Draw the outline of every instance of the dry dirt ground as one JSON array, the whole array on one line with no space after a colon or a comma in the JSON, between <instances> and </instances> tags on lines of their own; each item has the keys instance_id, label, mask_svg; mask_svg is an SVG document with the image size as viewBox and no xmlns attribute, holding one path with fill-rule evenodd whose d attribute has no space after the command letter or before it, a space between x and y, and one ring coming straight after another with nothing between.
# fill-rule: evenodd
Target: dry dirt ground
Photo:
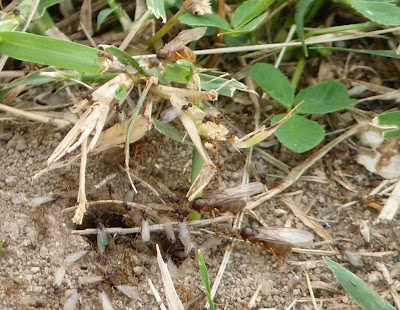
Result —
<instances>
[{"instance_id":1,"label":"dry dirt ground","mask_svg":"<svg viewBox=\"0 0 400 310\"><path fill-rule=\"evenodd\" d=\"M102 257L96 249L96 244L83 237L71 234L73 212L64 209L76 205L79 164L47 173L33 182L32 176L46 166L45 162L67 131L44 125L19 120L2 123L0 138L1 171L0 176L0 239L6 242L0 253L0 309L61 309L70 294L94 276L102 276L102 281L82 286L79 309L101 309L98 299L99 286L108 294L114 309L159 309L158 305L148 285L149 277L163 295L163 288L154 253L140 246L136 236L114 236L114 244ZM314 309L306 279L308 274L319 309L358 309L354 303L339 286L321 258L326 257L341 263L367 282L378 292L393 302L389 285L381 273L378 262L385 266L396 284L400 279L399 244L399 220L384 224L374 224L377 214L362 197L382 181L356 163L351 143L347 141L332 150L304 175L315 177L301 180L284 193L298 192L293 198L298 206L309 209L308 215L316 219L325 230L334 237L334 243L320 244L313 249L326 250L325 254L292 253L284 263L280 262L265 249L250 243L236 242L215 299L217 309L245 309L255 292L260 289L254 303L254 308L285 309L297 301L292 309ZM136 146L133 153L134 173L161 192L159 184L164 184L179 197L183 197L188 189L192 148L169 140L154 131ZM87 186L88 200L112 199L123 200L129 187L125 173L118 168L118 152L104 156L90 156L87 171ZM224 235L229 233L228 224L216 224L203 230L193 228L194 244L203 251L212 282L216 275L226 248ZM206 302L196 259L187 258L174 275L174 282L178 292L187 309L202 309ZM244 155L220 145L218 156L223 159L220 176L210 186L218 189L240 184L244 165ZM99 206L90 207L88 213L93 228L99 219L107 226L140 224L139 212L129 211L118 205ZM273 227L289 224L293 227L309 229L276 197L255 209L255 213ZM68 255L86 249L92 249L82 259L67 266L65 277L59 289L53 286L55 274ZM293 167L309 155L295 155L275 145L267 151ZM373 252L376 256L360 255L363 266L353 266L341 255L333 255L338 250L356 252ZM161 202L142 183L137 182L138 194L133 201L144 203ZM284 173L271 166L265 166L266 186L270 189L280 182ZM136 288L134 299L130 299L114 289L113 285L126 284ZM57 194L57 201L36 207L32 205L32 198ZM366 223L371 231L371 241L366 243L360 232L361 223ZM118 175L98 189L93 187L114 172ZM155 240L163 240L162 235L151 234ZM352 206L342 207L348 201L356 201ZM342 178L352 187L344 189ZM175 200L174 205L184 205L181 200ZM257 173L252 170L251 177L255 178ZM245 223L251 218L245 215ZM358 143L354 136L351 141ZM206 231L216 232L216 236ZM317 242L322 240L316 235Z\"/></svg>"}]
</instances>

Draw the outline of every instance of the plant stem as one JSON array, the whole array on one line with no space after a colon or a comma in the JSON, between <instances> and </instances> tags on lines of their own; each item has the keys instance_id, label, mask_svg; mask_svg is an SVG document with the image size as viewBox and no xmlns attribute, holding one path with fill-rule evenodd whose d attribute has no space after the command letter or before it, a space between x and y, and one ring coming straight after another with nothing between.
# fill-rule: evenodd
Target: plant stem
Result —
<instances>
[{"instance_id":1,"label":"plant stem","mask_svg":"<svg viewBox=\"0 0 400 310\"><path fill-rule=\"evenodd\" d=\"M126 12L116 0L107 0L107 3L111 9L115 10L113 11L116 16L121 24L124 31L128 31L130 26L132 22L129 16Z\"/></svg>"},{"instance_id":2,"label":"plant stem","mask_svg":"<svg viewBox=\"0 0 400 310\"><path fill-rule=\"evenodd\" d=\"M297 64L296 69L294 73L293 77L291 81L291 85L294 91L297 87L303 71L306 63L306 59L305 59L304 55L302 55Z\"/></svg>"},{"instance_id":3,"label":"plant stem","mask_svg":"<svg viewBox=\"0 0 400 310\"><path fill-rule=\"evenodd\" d=\"M173 26L178 23L179 19L180 16L186 13L186 8L185 10L183 5L176 14L159 30L157 32L153 37L148 40L145 44L149 46L152 46L166 34L171 30Z\"/></svg>"}]
</instances>

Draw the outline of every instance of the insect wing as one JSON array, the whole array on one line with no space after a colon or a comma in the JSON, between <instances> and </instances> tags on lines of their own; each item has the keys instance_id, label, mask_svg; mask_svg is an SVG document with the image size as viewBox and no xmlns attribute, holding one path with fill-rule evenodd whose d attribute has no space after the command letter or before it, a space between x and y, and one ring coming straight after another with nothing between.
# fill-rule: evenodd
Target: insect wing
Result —
<instances>
[{"instance_id":1,"label":"insect wing","mask_svg":"<svg viewBox=\"0 0 400 310\"><path fill-rule=\"evenodd\" d=\"M267 242L273 242L284 243L294 245L298 244L309 243L314 240L314 235L307 231L293 228L277 227L260 227L256 228L257 234L253 238L254 241Z\"/></svg>"},{"instance_id":2,"label":"insect wing","mask_svg":"<svg viewBox=\"0 0 400 310\"><path fill-rule=\"evenodd\" d=\"M90 251L85 250L81 250L73 253L66 257L64 261L69 264L69 263L73 263L77 261L87 254Z\"/></svg>"},{"instance_id":3,"label":"insect wing","mask_svg":"<svg viewBox=\"0 0 400 310\"><path fill-rule=\"evenodd\" d=\"M77 305L79 301L80 295L80 293L75 289L66 301L65 301L63 309L66 310L73 310L77 309Z\"/></svg>"},{"instance_id":4,"label":"insect wing","mask_svg":"<svg viewBox=\"0 0 400 310\"><path fill-rule=\"evenodd\" d=\"M166 123L170 122L175 119L181 115L183 111L181 107L171 107L161 112L161 118L164 123Z\"/></svg>"},{"instance_id":5,"label":"insect wing","mask_svg":"<svg viewBox=\"0 0 400 310\"><path fill-rule=\"evenodd\" d=\"M99 301L101 305L103 310L113 310L113 308L110 300L106 293L100 288L99 289L98 295L99 297Z\"/></svg>"},{"instance_id":6,"label":"insect wing","mask_svg":"<svg viewBox=\"0 0 400 310\"><path fill-rule=\"evenodd\" d=\"M102 254L104 253L107 247L108 243L108 235L105 227L104 224L100 223L98 224L97 235L97 243L99 252Z\"/></svg>"},{"instance_id":7,"label":"insect wing","mask_svg":"<svg viewBox=\"0 0 400 310\"><path fill-rule=\"evenodd\" d=\"M189 42L198 40L205 34L207 27L200 27L196 28L182 31L172 40L166 44L165 44L163 48L160 49L160 53L176 52L177 51L188 44Z\"/></svg>"},{"instance_id":8,"label":"insect wing","mask_svg":"<svg viewBox=\"0 0 400 310\"><path fill-rule=\"evenodd\" d=\"M262 183L258 182L253 182L251 183L243 184L233 187L225 189L223 192L225 194L232 197L237 197L247 195L251 196L259 193L263 191L264 190L264 186Z\"/></svg>"},{"instance_id":9,"label":"insect wing","mask_svg":"<svg viewBox=\"0 0 400 310\"><path fill-rule=\"evenodd\" d=\"M64 266L61 266L56 270L54 279L53 284L53 285L55 288L59 288L61 285L65 276L66 270Z\"/></svg>"},{"instance_id":10,"label":"insect wing","mask_svg":"<svg viewBox=\"0 0 400 310\"><path fill-rule=\"evenodd\" d=\"M207 201L207 206L211 208L217 207L223 205L228 205L235 202L236 201L240 200L240 199L232 197L232 196L221 194L209 194L211 195L206 195L202 198L206 203Z\"/></svg>"},{"instance_id":11,"label":"insect wing","mask_svg":"<svg viewBox=\"0 0 400 310\"><path fill-rule=\"evenodd\" d=\"M114 287L116 288L116 289L128 297L132 299L137 299L139 298L139 294L136 287L131 286L127 285L119 285Z\"/></svg>"}]
</instances>

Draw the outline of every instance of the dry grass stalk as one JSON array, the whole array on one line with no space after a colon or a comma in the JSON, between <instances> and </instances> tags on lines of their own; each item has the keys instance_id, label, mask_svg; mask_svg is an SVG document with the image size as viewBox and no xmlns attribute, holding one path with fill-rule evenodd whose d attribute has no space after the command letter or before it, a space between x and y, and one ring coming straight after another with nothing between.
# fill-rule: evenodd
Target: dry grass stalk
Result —
<instances>
[{"instance_id":1,"label":"dry grass stalk","mask_svg":"<svg viewBox=\"0 0 400 310\"><path fill-rule=\"evenodd\" d=\"M182 303L177 294L175 288L168 270L167 264L164 261L161 254L158 244L156 245L157 255L157 260L161 273L162 280L164 285L168 308L170 310L185 310Z\"/></svg>"},{"instance_id":2,"label":"dry grass stalk","mask_svg":"<svg viewBox=\"0 0 400 310\"><path fill-rule=\"evenodd\" d=\"M400 179L397 183L390 196L387 200L384 207L381 211L378 218L379 221L383 220L392 221L396 214L400 206Z\"/></svg>"},{"instance_id":3,"label":"dry grass stalk","mask_svg":"<svg viewBox=\"0 0 400 310\"><path fill-rule=\"evenodd\" d=\"M81 145L84 140L94 132L94 135L87 150L89 152L94 148L101 134L106 121L111 104L115 101L115 94L119 87L123 86L127 89L129 89L133 86L133 82L130 76L126 74L120 74L106 83L96 90L92 95L93 104L84 112L78 121L61 142L47 161L48 165L58 160L67 154L71 152Z\"/></svg>"}]
</instances>

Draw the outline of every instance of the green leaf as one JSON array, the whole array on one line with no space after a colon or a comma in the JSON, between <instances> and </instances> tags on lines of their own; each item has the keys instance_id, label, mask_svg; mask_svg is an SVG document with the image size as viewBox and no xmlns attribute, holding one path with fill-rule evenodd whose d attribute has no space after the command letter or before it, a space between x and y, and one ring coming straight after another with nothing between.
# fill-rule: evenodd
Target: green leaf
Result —
<instances>
[{"instance_id":1,"label":"green leaf","mask_svg":"<svg viewBox=\"0 0 400 310\"><path fill-rule=\"evenodd\" d=\"M313 46L315 47L310 47L310 49L321 49L331 51L345 51L359 53L363 53L373 55L400 59L400 54L397 54L395 50L377 50L357 49L346 48L328 47L317 47Z\"/></svg>"},{"instance_id":2,"label":"green leaf","mask_svg":"<svg viewBox=\"0 0 400 310\"><path fill-rule=\"evenodd\" d=\"M47 8L57 4L63 1L64 0L41 0L38 6L37 11L40 17L41 16L42 16Z\"/></svg>"},{"instance_id":3,"label":"green leaf","mask_svg":"<svg viewBox=\"0 0 400 310\"><path fill-rule=\"evenodd\" d=\"M102 24L106 19L108 16L114 12L115 8L108 8L100 11L97 17L97 30L99 30Z\"/></svg>"},{"instance_id":4,"label":"green leaf","mask_svg":"<svg viewBox=\"0 0 400 310\"><path fill-rule=\"evenodd\" d=\"M326 258L323 259L333 273L336 278L343 287L360 307L365 310L396 310L393 306L374 291L363 281L358 277L339 264Z\"/></svg>"},{"instance_id":5,"label":"green leaf","mask_svg":"<svg viewBox=\"0 0 400 310\"><path fill-rule=\"evenodd\" d=\"M295 15L296 27L296 31L300 40L302 43L304 51L305 56L308 57L308 52L307 47L304 41L304 21L305 17L308 12L311 5L315 0L300 0L298 4L297 9Z\"/></svg>"},{"instance_id":6,"label":"green leaf","mask_svg":"<svg viewBox=\"0 0 400 310\"><path fill-rule=\"evenodd\" d=\"M210 310L215 310L215 306L213 301L211 297L211 288L208 271L206 266L205 263L204 258L202 254L199 249L198 253L199 265L200 270L200 274L203 284L205 288L206 293L210 306Z\"/></svg>"},{"instance_id":7,"label":"green leaf","mask_svg":"<svg viewBox=\"0 0 400 310\"><path fill-rule=\"evenodd\" d=\"M232 30L228 22L223 19L217 15L213 14L206 14L201 16L197 16L190 14L185 14L181 16L180 15L179 19L181 23L194 27L197 26L203 26L220 28L220 29L229 31Z\"/></svg>"},{"instance_id":8,"label":"green leaf","mask_svg":"<svg viewBox=\"0 0 400 310\"><path fill-rule=\"evenodd\" d=\"M223 76L227 74L209 70L203 73L199 73L201 89L206 90L215 90L221 95L225 96L232 97L236 90L248 91L248 87L244 84L240 82L233 79L225 79Z\"/></svg>"},{"instance_id":9,"label":"green leaf","mask_svg":"<svg viewBox=\"0 0 400 310\"><path fill-rule=\"evenodd\" d=\"M0 252L2 250L5 244L5 241L4 240L0 242Z\"/></svg>"},{"instance_id":10,"label":"green leaf","mask_svg":"<svg viewBox=\"0 0 400 310\"><path fill-rule=\"evenodd\" d=\"M231 32L227 32L223 34L230 35L237 35L250 32L254 30L256 27L264 21L268 14L266 13L259 16L248 23L239 28L234 28L236 29Z\"/></svg>"},{"instance_id":11,"label":"green leaf","mask_svg":"<svg viewBox=\"0 0 400 310\"><path fill-rule=\"evenodd\" d=\"M235 30L240 28L247 24L255 18L264 12L275 0L248 0L243 3L235 12L231 20L231 24L235 29Z\"/></svg>"},{"instance_id":12,"label":"green leaf","mask_svg":"<svg viewBox=\"0 0 400 310\"><path fill-rule=\"evenodd\" d=\"M115 94L115 98L118 100L122 100L126 98L127 94L127 89L125 87L121 86L117 89L117 90Z\"/></svg>"},{"instance_id":13,"label":"green leaf","mask_svg":"<svg viewBox=\"0 0 400 310\"><path fill-rule=\"evenodd\" d=\"M399 137L400 135L400 111L396 111L394 112L390 112L381 114L374 118L372 122L374 126L376 126L385 130L383 133L383 137L386 138L390 138Z\"/></svg>"},{"instance_id":14,"label":"green leaf","mask_svg":"<svg viewBox=\"0 0 400 310\"><path fill-rule=\"evenodd\" d=\"M341 110L346 108L356 103L356 99L349 99L348 92L344 85L339 82L335 81L327 81L329 82L322 83L315 86L309 87L300 92L295 98L295 105L303 101L304 101L298 108L296 111L297 113L308 114L322 114L329 113Z\"/></svg>"},{"instance_id":15,"label":"green leaf","mask_svg":"<svg viewBox=\"0 0 400 310\"><path fill-rule=\"evenodd\" d=\"M163 21L163 23L166 23L167 21L167 17L165 7L165 1L163 0L146 0L146 2L147 8L151 10L153 14L157 19L161 17Z\"/></svg>"},{"instance_id":16,"label":"green leaf","mask_svg":"<svg viewBox=\"0 0 400 310\"><path fill-rule=\"evenodd\" d=\"M184 83L184 84L188 83L191 79L193 75L193 68L186 66L180 65L179 63L175 64L171 63L168 63L165 71L164 76L168 81L180 83Z\"/></svg>"},{"instance_id":17,"label":"green leaf","mask_svg":"<svg viewBox=\"0 0 400 310\"><path fill-rule=\"evenodd\" d=\"M251 69L249 74L252 79L259 85L264 92L277 101L286 108L290 108L292 106L294 98L294 92L291 86L289 81L286 77L280 70L269 64L255 64Z\"/></svg>"},{"instance_id":18,"label":"green leaf","mask_svg":"<svg viewBox=\"0 0 400 310\"><path fill-rule=\"evenodd\" d=\"M155 119L153 119L153 123L155 128L162 134L167 137L179 143L187 145L194 145L189 141L188 141L182 133L170 125L159 120Z\"/></svg>"},{"instance_id":19,"label":"green leaf","mask_svg":"<svg viewBox=\"0 0 400 310\"><path fill-rule=\"evenodd\" d=\"M400 7L396 6L396 2L392 0L350 0L350 4L354 9L367 18L372 21L386 26L400 26Z\"/></svg>"},{"instance_id":20,"label":"green leaf","mask_svg":"<svg viewBox=\"0 0 400 310\"><path fill-rule=\"evenodd\" d=\"M99 73L103 68L103 58L98 56L99 50L79 44L73 42L26 33L18 32L2 32L0 35L0 52L18 60L33 62L45 65L55 66L57 67L84 72L95 73Z\"/></svg>"},{"instance_id":21,"label":"green leaf","mask_svg":"<svg viewBox=\"0 0 400 310\"><path fill-rule=\"evenodd\" d=\"M144 74L145 74L144 70L141 68L139 63L134 59L133 59L131 55L124 51L114 46L109 46L105 48L105 51L109 52L114 56L122 63L126 65L130 65L134 67L139 73Z\"/></svg>"},{"instance_id":22,"label":"green leaf","mask_svg":"<svg viewBox=\"0 0 400 310\"><path fill-rule=\"evenodd\" d=\"M297 153L302 153L310 150L316 146L324 139L325 133L323 128L319 124L315 122L298 115L294 114L275 131L275 135L282 144L291 150ZM287 114L280 114L275 116L271 119L271 123L274 124L283 118Z\"/></svg>"}]
</instances>

